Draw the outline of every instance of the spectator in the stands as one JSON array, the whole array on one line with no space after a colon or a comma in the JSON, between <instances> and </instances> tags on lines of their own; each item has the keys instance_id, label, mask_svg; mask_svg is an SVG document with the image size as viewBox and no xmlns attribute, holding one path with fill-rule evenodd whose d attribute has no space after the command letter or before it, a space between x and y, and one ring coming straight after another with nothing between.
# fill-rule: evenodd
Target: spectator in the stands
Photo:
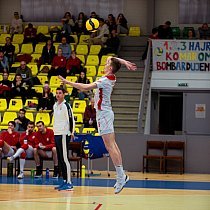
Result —
<instances>
[{"instance_id":1,"label":"spectator in the stands","mask_svg":"<svg viewBox=\"0 0 210 210\"><path fill-rule=\"evenodd\" d=\"M83 33L84 33L88 32L86 30L86 25L85 27L86 22L86 18L87 19L84 14L83 12L80 12L78 16L78 18L75 22L75 30L78 36L79 36Z\"/></svg>"},{"instance_id":2,"label":"spectator in the stands","mask_svg":"<svg viewBox=\"0 0 210 210\"><path fill-rule=\"evenodd\" d=\"M90 101L90 105L86 106L86 108L84 114L84 118L83 120L85 129L86 128L95 128L97 130L96 114L96 111L94 107L94 98L91 98Z\"/></svg>"},{"instance_id":3,"label":"spectator in the stands","mask_svg":"<svg viewBox=\"0 0 210 210\"><path fill-rule=\"evenodd\" d=\"M153 28L152 30L152 34L150 35L148 40L147 43L146 48L142 56L142 60L145 60L147 57L147 53L149 45L149 43L150 43L152 39L159 39L158 32L158 28Z\"/></svg>"},{"instance_id":4,"label":"spectator in the stands","mask_svg":"<svg viewBox=\"0 0 210 210\"><path fill-rule=\"evenodd\" d=\"M193 30L189 29L188 31L187 38L190 39L195 39L195 32Z\"/></svg>"},{"instance_id":5,"label":"spectator in the stands","mask_svg":"<svg viewBox=\"0 0 210 210\"><path fill-rule=\"evenodd\" d=\"M31 23L29 23L27 28L25 28L24 35L24 39L23 43L31 43L32 41L33 49L34 51L35 49L35 47L37 43L37 29L33 27L33 24Z\"/></svg>"},{"instance_id":6,"label":"spectator in the stands","mask_svg":"<svg viewBox=\"0 0 210 210\"><path fill-rule=\"evenodd\" d=\"M89 43L90 45L95 44L99 44L103 46L103 44L107 41L109 34L109 29L103 18L99 18L99 27L97 31L97 32L91 34L91 38L89 39Z\"/></svg>"},{"instance_id":7,"label":"spectator in the stands","mask_svg":"<svg viewBox=\"0 0 210 210\"><path fill-rule=\"evenodd\" d=\"M68 60L71 54L71 45L67 43L66 37L62 37L61 44L57 47L61 49L62 49L62 54L66 59L67 60Z\"/></svg>"},{"instance_id":8,"label":"spectator in the stands","mask_svg":"<svg viewBox=\"0 0 210 210\"><path fill-rule=\"evenodd\" d=\"M115 18L113 14L109 14L108 17L109 18L105 21L108 26L110 33L114 30L117 30L117 27Z\"/></svg>"},{"instance_id":9,"label":"spectator in the stands","mask_svg":"<svg viewBox=\"0 0 210 210\"><path fill-rule=\"evenodd\" d=\"M26 131L28 123L29 122L31 121L29 119L25 117L26 110L25 109L21 109L20 108L19 113L18 115L20 115L16 118L14 120L16 124L15 129L17 131Z\"/></svg>"},{"instance_id":10,"label":"spectator in the stands","mask_svg":"<svg viewBox=\"0 0 210 210\"><path fill-rule=\"evenodd\" d=\"M39 97L37 109L37 111L48 110L52 110L53 108L54 102L55 104L55 99L52 92L51 91L48 83L45 83L43 88L43 92L41 97Z\"/></svg>"},{"instance_id":11,"label":"spectator in the stands","mask_svg":"<svg viewBox=\"0 0 210 210\"><path fill-rule=\"evenodd\" d=\"M22 98L23 102L23 104L26 100L26 91L25 87L26 87L24 82L23 82L21 74L16 74L13 83L12 81L11 97L14 97L12 98L19 96Z\"/></svg>"},{"instance_id":12,"label":"spectator in the stands","mask_svg":"<svg viewBox=\"0 0 210 210\"><path fill-rule=\"evenodd\" d=\"M52 62L52 66L49 72L48 73L48 77L60 75L64 77L66 76L66 59L63 55L62 53L62 49L60 48L58 48L58 54L55 56L54 57Z\"/></svg>"},{"instance_id":13,"label":"spectator in the stands","mask_svg":"<svg viewBox=\"0 0 210 210\"><path fill-rule=\"evenodd\" d=\"M70 12L66 12L64 16L61 20L63 25L63 33L70 35L72 31L73 33L75 25L74 19L73 19L71 14Z\"/></svg>"},{"instance_id":14,"label":"spectator in the stands","mask_svg":"<svg viewBox=\"0 0 210 210\"><path fill-rule=\"evenodd\" d=\"M99 15L97 15L95 11L92 11L90 17L91 18L99 19Z\"/></svg>"},{"instance_id":15,"label":"spectator in the stands","mask_svg":"<svg viewBox=\"0 0 210 210\"><path fill-rule=\"evenodd\" d=\"M66 74L69 76L77 74L81 74L80 73L82 69L82 65L81 67L82 61L77 57L76 56L76 52L74 51L72 51L71 55L67 62L66 69Z\"/></svg>"},{"instance_id":16,"label":"spectator in the stands","mask_svg":"<svg viewBox=\"0 0 210 210\"><path fill-rule=\"evenodd\" d=\"M122 13L120 13L117 18L116 25L117 23L117 32L118 36L120 34L128 34L128 29L127 20Z\"/></svg>"},{"instance_id":17,"label":"spectator in the stands","mask_svg":"<svg viewBox=\"0 0 210 210\"><path fill-rule=\"evenodd\" d=\"M14 12L14 18L12 19L10 31L11 34L16 34L14 33L22 34L23 32L23 23L21 18L20 17L18 12Z\"/></svg>"},{"instance_id":18,"label":"spectator in the stands","mask_svg":"<svg viewBox=\"0 0 210 210\"><path fill-rule=\"evenodd\" d=\"M10 67L11 65L14 61L15 46L13 44L12 46L11 39L10 37L6 37L6 42L3 48L4 53L8 60Z\"/></svg>"},{"instance_id":19,"label":"spectator in the stands","mask_svg":"<svg viewBox=\"0 0 210 210\"><path fill-rule=\"evenodd\" d=\"M116 30L112 30L111 35L111 36L106 42L104 45L103 49L102 47L99 53L99 58L103 57L102 56L107 54L110 53L118 54L119 47L120 43L120 40L118 36L117 35Z\"/></svg>"},{"instance_id":20,"label":"spectator in the stands","mask_svg":"<svg viewBox=\"0 0 210 210\"><path fill-rule=\"evenodd\" d=\"M7 72L9 71L9 65L7 57L6 57L2 51L0 51L0 73Z\"/></svg>"},{"instance_id":21,"label":"spectator in the stands","mask_svg":"<svg viewBox=\"0 0 210 210\"><path fill-rule=\"evenodd\" d=\"M158 35L160 39L173 39L173 33L171 27L171 23L170 21L166 21L164 25L160 25L158 28Z\"/></svg>"},{"instance_id":22,"label":"spectator in the stands","mask_svg":"<svg viewBox=\"0 0 210 210\"><path fill-rule=\"evenodd\" d=\"M84 100L83 99L88 97L90 92L88 91L82 91L75 88L73 88L72 93L72 97L79 98L80 100ZM90 82L88 78L87 80L86 73L83 71L81 71L80 76L78 78L77 83L89 84Z\"/></svg>"},{"instance_id":23,"label":"spectator in the stands","mask_svg":"<svg viewBox=\"0 0 210 210\"><path fill-rule=\"evenodd\" d=\"M16 74L20 74L23 80L23 82L24 82L29 85L33 85L32 86L34 85L30 83L32 83L32 73L31 69L27 66L25 61L21 61L20 63L20 67L17 68L16 73Z\"/></svg>"},{"instance_id":24,"label":"spectator in the stands","mask_svg":"<svg viewBox=\"0 0 210 210\"><path fill-rule=\"evenodd\" d=\"M198 28L198 33L199 39L210 39L210 28L209 28L207 23L203 23L203 25L202 26Z\"/></svg>"},{"instance_id":25,"label":"spectator in the stands","mask_svg":"<svg viewBox=\"0 0 210 210\"><path fill-rule=\"evenodd\" d=\"M9 80L8 79L9 76L8 72L4 72L3 75L3 79L4 80L0 81L0 98L6 98L7 100L8 102L10 98L10 93L12 86L12 82Z\"/></svg>"},{"instance_id":26,"label":"spectator in the stands","mask_svg":"<svg viewBox=\"0 0 210 210\"><path fill-rule=\"evenodd\" d=\"M43 47L41 59L42 59L42 64L51 64L53 59L55 55L55 46L53 44L52 40L49 39L46 43L47 44Z\"/></svg>"}]
</instances>

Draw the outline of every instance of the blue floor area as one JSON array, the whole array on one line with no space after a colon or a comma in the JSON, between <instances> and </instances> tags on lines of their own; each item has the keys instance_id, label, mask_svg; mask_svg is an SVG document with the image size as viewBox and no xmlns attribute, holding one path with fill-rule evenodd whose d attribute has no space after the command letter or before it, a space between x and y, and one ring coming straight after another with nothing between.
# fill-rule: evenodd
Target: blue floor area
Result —
<instances>
[{"instance_id":1,"label":"blue floor area","mask_svg":"<svg viewBox=\"0 0 210 210\"><path fill-rule=\"evenodd\" d=\"M146 180L130 180L126 185L125 187L130 188L140 188L161 189L166 189L197 190L210 190L210 182L203 182L181 181L168 181ZM0 184L21 184L42 185L58 185L62 183L62 179L53 179L51 178L47 179L43 178L35 179L37 178L24 177L24 179L20 180L19 181L16 177L12 177L0 176ZM115 179L102 179L88 178L84 179L78 178L72 178L73 185L76 186L84 186L105 187L113 187L115 183Z\"/></svg>"}]
</instances>

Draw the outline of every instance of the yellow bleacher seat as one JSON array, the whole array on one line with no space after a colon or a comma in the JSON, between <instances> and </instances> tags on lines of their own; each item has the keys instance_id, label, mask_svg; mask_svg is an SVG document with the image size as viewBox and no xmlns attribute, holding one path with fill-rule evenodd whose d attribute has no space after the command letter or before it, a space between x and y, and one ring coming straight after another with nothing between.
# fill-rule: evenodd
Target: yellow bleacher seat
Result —
<instances>
[{"instance_id":1,"label":"yellow bleacher seat","mask_svg":"<svg viewBox=\"0 0 210 210\"><path fill-rule=\"evenodd\" d=\"M26 107L31 105L30 104L30 103L37 104L38 104L38 99L27 99L24 106Z\"/></svg>"},{"instance_id":2,"label":"yellow bleacher seat","mask_svg":"<svg viewBox=\"0 0 210 210\"><path fill-rule=\"evenodd\" d=\"M33 89L38 93L43 93L43 87L41 86L35 86L31 88Z\"/></svg>"},{"instance_id":3,"label":"yellow bleacher seat","mask_svg":"<svg viewBox=\"0 0 210 210\"><path fill-rule=\"evenodd\" d=\"M41 83L42 84L44 85L47 80L48 83L48 77L45 75L39 75L37 76Z\"/></svg>"},{"instance_id":4,"label":"yellow bleacher seat","mask_svg":"<svg viewBox=\"0 0 210 210\"><path fill-rule=\"evenodd\" d=\"M85 134L95 133L96 131L96 129L94 128L83 128L82 133Z\"/></svg>"},{"instance_id":5,"label":"yellow bleacher seat","mask_svg":"<svg viewBox=\"0 0 210 210\"><path fill-rule=\"evenodd\" d=\"M38 26L37 29L37 34L41 33L45 35L49 33L49 29L48 26Z\"/></svg>"},{"instance_id":6,"label":"yellow bleacher seat","mask_svg":"<svg viewBox=\"0 0 210 210\"><path fill-rule=\"evenodd\" d=\"M89 55L98 55L101 49L101 45L92 45L91 44L90 49Z\"/></svg>"},{"instance_id":7,"label":"yellow bleacher seat","mask_svg":"<svg viewBox=\"0 0 210 210\"><path fill-rule=\"evenodd\" d=\"M4 80L3 79L3 77L1 73L0 75L0 81Z\"/></svg>"},{"instance_id":8,"label":"yellow bleacher seat","mask_svg":"<svg viewBox=\"0 0 210 210\"><path fill-rule=\"evenodd\" d=\"M36 64L27 64L27 65L31 70L33 77L35 74L36 76L38 72L38 68Z\"/></svg>"},{"instance_id":9,"label":"yellow bleacher seat","mask_svg":"<svg viewBox=\"0 0 210 210\"><path fill-rule=\"evenodd\" d=\"M4 112L3 119L1 123L1 125L7 125L9 121L14 121L15 118L17 118L17 113L15 112L6 112L8 111Z\"/></svg>"},{"instance_id":10,"label":"yellow bleacher seat","mask_svg":"<svg viewBox=\"0 0 210 210\"><path fill-rule=\"evenodd\" d=\"M13 44L15 47L15 54L18 54L20 52L20 48L19 44Z\"/></svg>"},{"instance_id":11,"label":"yellow bleacher seat","mask_svg":"<svg viewBox=\"0 0 210 210\"><path fill-rule=\"evenodd\" d=\"M73 88L74 87L67 87L67 91L69 95L71 95Z\"/></svg>"},{"instance_id":12,"label":"yellow bleacher seat","mask_svg":"<svg viewBox=\"0 0 210 210\"><path fill-rule=\"evenodd\" d=\"M78 36L76 35L71 35L74 39L75 43L72 43L77 45L78 41Z\"/></svg>"},{"instance_id":13,"label":"yellow bleacher seat","mask_svg":"<svg viewBox=\"0 0 210 210\"><path fill-rule=\"evenodd\" d=\"M82 44L78 44L76 48L76 54L83 55L87 55L88 53L88 46L83 44L81 45Z\"/></svg>"},{"instance_id":14,"label":"yellow bleacher seat","mask_svg":"<svg viewBox=\"0 0 210 210\"><path fill-rule=\"evenodd\" d=\"M40 43L36 44L36 45L34 53L37 54L42 54L43 47L45 46L45 43Z\"/></svg>"},{"instance_id":15,"label":"yellow bleacher seat","mask_svg":"<svg viewBox=\"0 0 210 210\"><path fill-rule=\"evenodd\" d=\"M55 88L55 86L58 87L61 85L61 80L57 77L59 76L51 76L50 81L50 87L54 86Z\"/></svg>"},{"instance_id":16,"label":"yellow bleacher seat","mask_svg":"<svg viewBox=\"0 0 210 210\"><path fill-rule=\"evenodd\" d=\"M99 66L97 76L100 77L104 75L105 74L104 71L104 66Z\"/></svg>"},{"instance_id":17,"label":"yellow bleacher seat","mask_svg":"<svg viewBox=\"0 0 210 210\"><path fill-rule=\"evenodd\" d=\"M76 82L78 78L75 76L67 76L66 78L67 80L72 82Z\"/></svg>"},{"instance_id":18,"label":"yellow bleacher seat","mask_svg":"<svg viewBox=\"0 0 210 210\"><path fill-rule=\"evenodd\" d=\"M39 60L41 56L41 54L31 54L32 58L32 61L30 62L35 63L37 59L38 60Z\"/></svg>"},{"instance_id":19,"label":"yellow bleacher seat","mask_svg":"<svg viewBox=\"0 0 210 210\"><path fill-rule=\"evenodd\" d=\"M89 83L93 83L93 77L91 76L87 76L87 79L91 82Z\"/></svg>"},{"instance_id":20,"label":"yellow bleacher seat","mask_svg":"<svg viewBox=\"0 0 210 210\"><path fill-rule=\"evenodd\" d=\"M33 48L32 44L22 44L21 51L20 53L23 54L32 54L33 52Z\"/></svg>"},{"instance_id":21,"label":"yellow bleacher seat","mask_svg":"<svg viewBox=\"0 0 210 210\"><path fill-rule=\"evenodd\" d=\"M24 35L22 34L14 34L12 43L15 44L22 44L24 39Z\"/></svg>"},{"instance_id":22,"label":"yellow bleacher seat","mask_svg":"<svg viewBox=\"0 0 210 210\"><path fill-rule=\"evenodd\" d=\"M83 116L80 112L80 115L79 113L75 113L74 115L75 123L78 124L83 124Z\"/></svg>"},{"instance_id":23,"label":"yellow bleacher seat","mask_svg":"<svg viewBox=\"0 0 210 210\"><path fill-rule=\"evenodd\" d=\"M75 127L75 133L78 133L79 135L80 131L78 127Z\"/></svg>"},{"instance_id":24,"label":"yellow bleacher seat","mask_svg":"<svg viewBox=\"0 0 210 210\"><path fill-rule=\"evenodd\" d=\"M84 113L85 111L86 105L86 101L84 100L74 100L73 105L73 112L76 113Z\"/></svg>"},{"instance_id":25,"label":"yellow bleacher seat","mask_svg":"<svg viewBox=\"0 0 210 210\"><path fill-rule=\"evenodd\" d=\"M23 104L22 99L11 99L9 103L9 106L7 111L18 111L23 108Z\"/></svg>"},{"instance_id":26,"label":"yellow bleacher seat","mask_svg":"<svg viewBox=\"0 0 210 210\"><path fill-rule=\"evenodd\" d=\"M78 57L82 62L82 64L85 64L86 60L85 61L85 56L83 55L76 55L76 57Z\"/></svg>"},{"instance_id":27,"label":"yellow bleacher seat","mask_svg":"<svg viewBox=\"0 0 210 210\"><path fill-rule=\"evenodd\" d=\"M99 57L96 55L89 55L87 56L86 65L89 66L98 66L99 64Z\"/></svg>"},{"instance_id":28,"label":"yellow bleacher seat","mask_svg":"<svg viewBox=\"0 0 210 210\"><path fill-rule=\"evenodd\" d=\"M35 121L35 125L38 121L43 121L45 125L45 126L49 126L50 124L50 117L49 113L43 112L38 112L36 115Z\"/></svg>"},{"instance_id":29,"label":"yellow bleacher seat","mask_svg":"<svg viewBox=\"0 0 210 210\"><path fill-rule=\"evenodd\" d=\"M26 112L25 117L29 119L30 121L34 122L34 116L32 112Z\"/></svg>"},{"instance_id":30,"label":"yellow bleacher seat","mask_svg":"<svg viewBox=\"0 0 210 210\"><path fill-rule=\"evenodd\" d=\"M95 136L100 136L98 132L93 135Z\"/></svg>"},{"instance_id":31,"label":"yellow bleacher seat","mask_svg":"<svg viewBox=\"0 0 210 210\"><path fill-rule=\"evenodd\" d=\"M5 42L6 37L11 37L11 35L9 34L1 34L0 37L0 43L5 44L6 40Z\"/></svg>"},{"instance_id":32,"label":"yellow bleacher seat","mask_svg":"<svg viewBox=\"0 0 210 210\"><path fill-rule=\"evenodd\" d=\"M105 65L106 63L107 58L111 56L105 55L103 55L100 62L100 65Z\"/></svg>"},{"instance_id":33,"label":"yellow bleacher seat","mask_svg":"<svg viewBox=\"0 0 210 210\"><path fill-rule=\"evenodd\" d=\"M132 36L140 36L140 27L136 26L131 26L129 29L129 34L127 35Z\"/></svg>"},{"instance_id":34,"label":"yellow bleacher seat","mask_svg":"<svg viewBox=\"0 0 210 210\"><path fill-rule=\"evenodd\" d=\"M14 73L10 73L8 79L8 80L13 81L15 77L15 74ZM20 65L17 65L18 68ZM14 64L15 65L14 63L12 66L12 68Z\"/></svg>"},{"instance_id":35,"label":"yellow bleacher seat","mask_svg":"<svg viewBox=\"0 0 210 210\"><path fill-rule=\"evenodd\" d=\"M7 103L6 99L0 99L0 112L5 111L6 111L7 107Z\"/></svg>"},{"instance_id":36,"label":"yellow bleacher seat","mask_svg":"<svg viewBox=\"0 0 210 210\"><path fill-rule=\"evenodd\" d=\"M57 87L51 87L51 91L55 97L56 94L56 91Z\"/></svg>"},{"instance_id":37,"label":"yellow bleacher seat","mask_svg":"<svg viewBox=\"0 0 210 210\"><path fill-rule=\"evenodd\" d=\"M70 47L71 45L71 50L74 51L75 49L75 47L71 42Z\"/></svg>"},{"instance_id":38,"label":"yellow bleacher seat","mask_svg":"<svg viewBox=\"0 0 210 210\"><path fill-rule=\"evenodd\" d=\"M96 66L88 66L86 65L85 67L87 71L86 70L86 75L89 76L94 77L92 76L96 76Z\"/></svg>"},{"instance_id":39,"label":"yellow bleacher seat","mask_svg":"<svg viewBox=\"0 0 210 210\"><path fill-rule=\"evenodd\" d=\"M90 37L90 35L81 35L79 40L79 44L86 44L87 46L88 42L85 40L88 40Z\"/></svg>"},{"instance_id":40,"label":"yellow bleacher seat","mask_svg":"<svg viewBox=\"0 0 210 210\"><path fill-rule=\"evenodd\" d=\"M57 55L58 49L58 45L59 47L60 43L56 43L52 44L55 46L55 52Z\"/></svg>"}]
</instances>

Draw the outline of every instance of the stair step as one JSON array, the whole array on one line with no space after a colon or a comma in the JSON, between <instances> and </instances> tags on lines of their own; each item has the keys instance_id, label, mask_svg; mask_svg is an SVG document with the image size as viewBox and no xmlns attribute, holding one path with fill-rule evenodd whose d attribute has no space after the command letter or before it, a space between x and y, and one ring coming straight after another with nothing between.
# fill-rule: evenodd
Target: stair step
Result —
<instances>
[{"instance_id":1,"label":"stair step","mask_svg":"<svg viewBox=\"0 0 210 210\"><path fill-rule=\"evenodd\" d=\"M119 94L112 94L112 99L126 99L127 101L136 99L140 99L140 94L131 94L133 95L129 94L131 95Z\"/></svg>"},{"instance_id":2,"label":"stair step","mask_svg":"<svg viewBox=\"0 0 210 210\"><path fill-rule=\"evenodd\" d=\"M126 128L116 127L115 129L115 133L129 133L127 134L132 133L137 133L137 131L138 133L137 128Z\"/></svg>"},{"instance_id":3,"label":"stair step","mask_svg":"<svg viewBox=\"0 0 210 210\"><path fill-rule=\"evenodd\" d=\"M113 101L111 102L113 107L119 107L119 105L129 107L129 108L134 107L139 107L139 101L130 101L128 102L127 100L121 101L115 101L111 100Z\"/></svg>"},{"instance_id":4,"label":"stair step","mask_svg":"<svg viewBox=\"0 0 210 210\"><path fill-rule=\"evenodd\" d=\"M141 58L144 52L142 51L120 51L119 53L119 57L130 56L128 57L132 56Z\"/></svg>"},{"instance_id":5,"label":"stair step","mask_svg":"<svg viewBox=\"0 0 210 210\"><path fill-rule=\"evenodd\" d=\"M125 67L126 70L125 71L121 71L117 72L116 76L117 78L120 77L134 77L143 78L144 73L145 72L141 70L133 71L128 71Z\"/></svg>"},{"instance_id":6,"label":"stair step","mask_svg":"<svg viewBox=\"0 0 210 210\"><path fill-rule=\"evenodd\" d=\"M121 78L117 78L117 82L119 83L122 82L127 83L125 82L132 83L137 83L138 84L143 81L142 80L141 78L131 78L123 77Z\"/></svg>"},{"instance_id":7,"label":"stair step","mask_svg":"<svg viewBox=\"0 0 210 210\"><path fill-rule=\"evenodd\" d=\"M131 83L119 82L121 83L116 83L115 87L114 85L114 90L117 89L125 90L124 89L126 90L127 89L132 89L137 90L138 88L138 90L142 88L142 83Z\"/></svg>"},{"instance_id":8,"label":"stair step","mask_svg":"<svg viewBox=\"0 0 210 210\"><path fill-rule=\"evenodd\" d=\"M126 114L117 114L119 115L115 116L115 120L119 121L119 120L128 122L129 121L137 121L138 120L138 116L135 114L129 114L129 116Z\"/></svg>"},{"instance_id":9,"label":"stair step","mask_svg":"<svg viewBox=\"0 0 210 210\"><path fill-rule=\"evenodd\" d=\"M131 37L128 36L124 37L120 37L121 48L123 45L123 47L126 46L145 46L145 48L147 43L148 37L144 36L146 37L143 36L139 37Z\"/></svg>"},{"instance_id":10,"label":"stair step","mask_svg":"<svg viewBox=\"0 0 210 210\"><path fill-rule=\"evenodd\" d=\"M117 95L115 94L121 95L125 95L125 96L129 94L130 95L139 95L141 93L140 90L141 89L114 89L114 90L112 94Z\"/></svg>"},{"instance_id":11,"label":"stair step","mask_svg":"<svg viewBox=\"0 0 210 210\"><path fill-rule=\"evenodd\" d=\"M129 114L127 115L132 114L137 114L138 116L139 108L140 107L132 107L134 108L128 107L113 107L113 110L115 114Z\"/></svg>"},{"instance_id":12,"label":"stair step","mask_svg":"<svg viewBox=\"0 0 210 210\"><path fill-rule=\"evenodd\" d=\"M136 52L140 51L143 51L144 53L144 51L146 47L147 46L121 46L120 51L120 52L123 51L121 52L128 51L138 51Z\"/></svg>"}]
</instances>

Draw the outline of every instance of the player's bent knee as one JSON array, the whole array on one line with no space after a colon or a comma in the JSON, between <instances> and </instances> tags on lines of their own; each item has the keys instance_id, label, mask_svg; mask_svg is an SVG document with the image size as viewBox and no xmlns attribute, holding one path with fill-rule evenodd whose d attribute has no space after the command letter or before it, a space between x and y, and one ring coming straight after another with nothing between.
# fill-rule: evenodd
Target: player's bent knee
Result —
<instances>
[{"instance_id":1,"label":"player's bent knee","mask_svg":"<svg viewBox=\"0 0 210 210\"><path fill-rule=\"evenodd\" d=\"M56 153L56 147L53 147L52 150L53 153Z\"/></svg>"}]
</instances>

